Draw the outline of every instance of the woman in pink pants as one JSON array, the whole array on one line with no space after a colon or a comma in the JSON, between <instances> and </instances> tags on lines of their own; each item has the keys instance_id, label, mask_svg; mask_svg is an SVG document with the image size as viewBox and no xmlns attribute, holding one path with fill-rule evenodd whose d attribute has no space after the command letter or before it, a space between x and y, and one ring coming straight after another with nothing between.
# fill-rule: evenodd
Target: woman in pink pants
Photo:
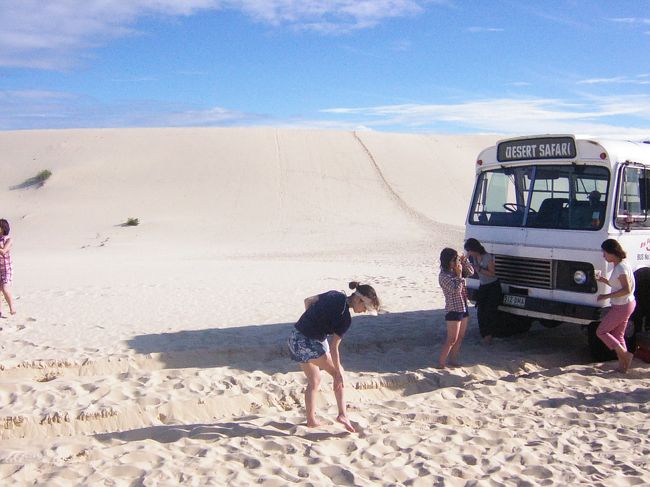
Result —
<instances>
[{"instance_id":1,"label":"woman in pink pants","mask_svg":"<svg viewBox=\"0 0 650 487\"><path fill-rule=\"evenodd\" d=\"M597 295L597 301L609 299L612 305L610 310L601 321L596 333L608 348L615 351L619 362L618 371L625 373L629 368L633 359L633 353L627 351L625 340L625 331L628 321L636 306L634 294L635 286L635 280L631 268L625 259L627 255L618 242L613 239L607 239L601 245L603 256L608 263L614 264L614 268L609 278L599 277L598 281L611 287L611 293Z\"/></svg>"}]
</instances>

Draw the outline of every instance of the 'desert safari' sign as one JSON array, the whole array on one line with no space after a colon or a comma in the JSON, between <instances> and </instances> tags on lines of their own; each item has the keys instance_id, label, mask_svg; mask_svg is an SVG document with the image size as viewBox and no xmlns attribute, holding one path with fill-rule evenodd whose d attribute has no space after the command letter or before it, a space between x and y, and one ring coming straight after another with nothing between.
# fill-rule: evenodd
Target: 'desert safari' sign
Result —
<instances>
[{"instance_id":1,"label":"'desert safari' sign","mask_svg":"<svg viewBox=\"0 0 650 487\"><path fill-rule=\"evenodd\" d=\"M542 159L572 159L576 157L576 151L575 140L571 137L549 137L545 138L524 139L505 141L498 144L497 157L499 162Z\"/></svg>"}]
</instances>

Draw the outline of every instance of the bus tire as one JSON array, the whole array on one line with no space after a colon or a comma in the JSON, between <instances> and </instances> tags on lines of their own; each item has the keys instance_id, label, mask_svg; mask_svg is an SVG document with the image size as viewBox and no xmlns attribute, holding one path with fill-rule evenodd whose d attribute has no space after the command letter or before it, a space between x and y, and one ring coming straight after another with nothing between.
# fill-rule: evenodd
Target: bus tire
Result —
<instances>
[{"instance_id":1,"label":"bus tire","mask_svg":"<svg viewBox=\"0 0 650 487\"><path fill-rule=\"evenodd\" d=\"M516 333L525 333L529 331L532 326L534 320L533 318L525 317L518 317L515 327Z\"/></svg>"},{"instance_id":2,"label":"bus tire","mask_svg":"<svg viewBox=\"0 0 650 487\"><path fill-rule=\"evenodd\" d=\"M604 342L597 336L596 331L601 322L593 322L588 325L588 343L590 352L592 357L595 362L603 362L613 360L617 358L616 353L612 350L608 349ZM633 322L630 320L626 329L625 336L626 346L627 350L634 352L636 349L636 331Z\"/></svg>"},{"instance_id":3,"label":"bus tire","mask_svg":"<svg viewBox=\"0 0 650 487\"><path fill-rule=\"evenodd\" d=\"M514 335L528 332L532 325L533 319L529 317L509 314L504 312L499 312L500 320L500 326L495 331L493 335L500 338L509 337Z\"/></svg>"},{"instance_id":4,"label":"bus tire","mask_svg":"<svg viewBox=\"0 0 650 487\"><path fill-rule=\"evenodd\" d=\"M595 362L603 362L615 359L617 354L613 350L609 350L602 340L597 336L596 332L600 322L593 322L588 325L588 343L591 356Z\"/></svg>"},{"instance_id":5,"label":"bus tire","mask_svg":"<svg viewBox=\"0 0 650 487\"><path fill-rule=\"evenodd\" d=\"M557 327L563 323L560 321L544 319L540 319L539 321L542 326L546 328L553 328Z\"/></svg>"}]
</instances>

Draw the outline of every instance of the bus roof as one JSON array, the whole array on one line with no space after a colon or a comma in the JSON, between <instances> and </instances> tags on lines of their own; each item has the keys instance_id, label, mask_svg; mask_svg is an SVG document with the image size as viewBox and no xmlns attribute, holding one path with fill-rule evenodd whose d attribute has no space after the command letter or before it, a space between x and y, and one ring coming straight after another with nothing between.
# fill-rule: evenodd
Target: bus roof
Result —
<instances>
[{"instance_id":1,"label":"bus roof","mask_svg":"<svg viewBox=\"0 0 650 487\"><path fill-rule=\"evenodd\" d=\"M615 140L596 138L577 138L573 135L562 134L554 135L547 134L505 139L498 141L496 145L484 149L477 158L477 171L483 170L488 167L507 165L542 164L556 164L585 163L603 165L611 168L620 162L635 162L650 166L650 143Z\"/></svg>"}]
</instances>

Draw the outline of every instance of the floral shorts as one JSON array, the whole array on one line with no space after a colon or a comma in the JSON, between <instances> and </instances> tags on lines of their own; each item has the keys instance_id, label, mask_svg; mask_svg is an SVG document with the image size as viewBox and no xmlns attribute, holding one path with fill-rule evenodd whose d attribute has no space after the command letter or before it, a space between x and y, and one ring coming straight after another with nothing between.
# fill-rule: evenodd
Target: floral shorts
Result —
<instances>
[{"instance_id":1,"label":"floral shorts","mask_svg":"<svg viewBox=\"0 0 650 487\"><path fill-rule=\"evenodd\" d=\"M304 363L310 360L318 358L329 352L329 345L327 339L321 341L314 339L308 338L295 328L294 328L287 342L291 359L294 361Z\"/></svg>"}]
</instances>

